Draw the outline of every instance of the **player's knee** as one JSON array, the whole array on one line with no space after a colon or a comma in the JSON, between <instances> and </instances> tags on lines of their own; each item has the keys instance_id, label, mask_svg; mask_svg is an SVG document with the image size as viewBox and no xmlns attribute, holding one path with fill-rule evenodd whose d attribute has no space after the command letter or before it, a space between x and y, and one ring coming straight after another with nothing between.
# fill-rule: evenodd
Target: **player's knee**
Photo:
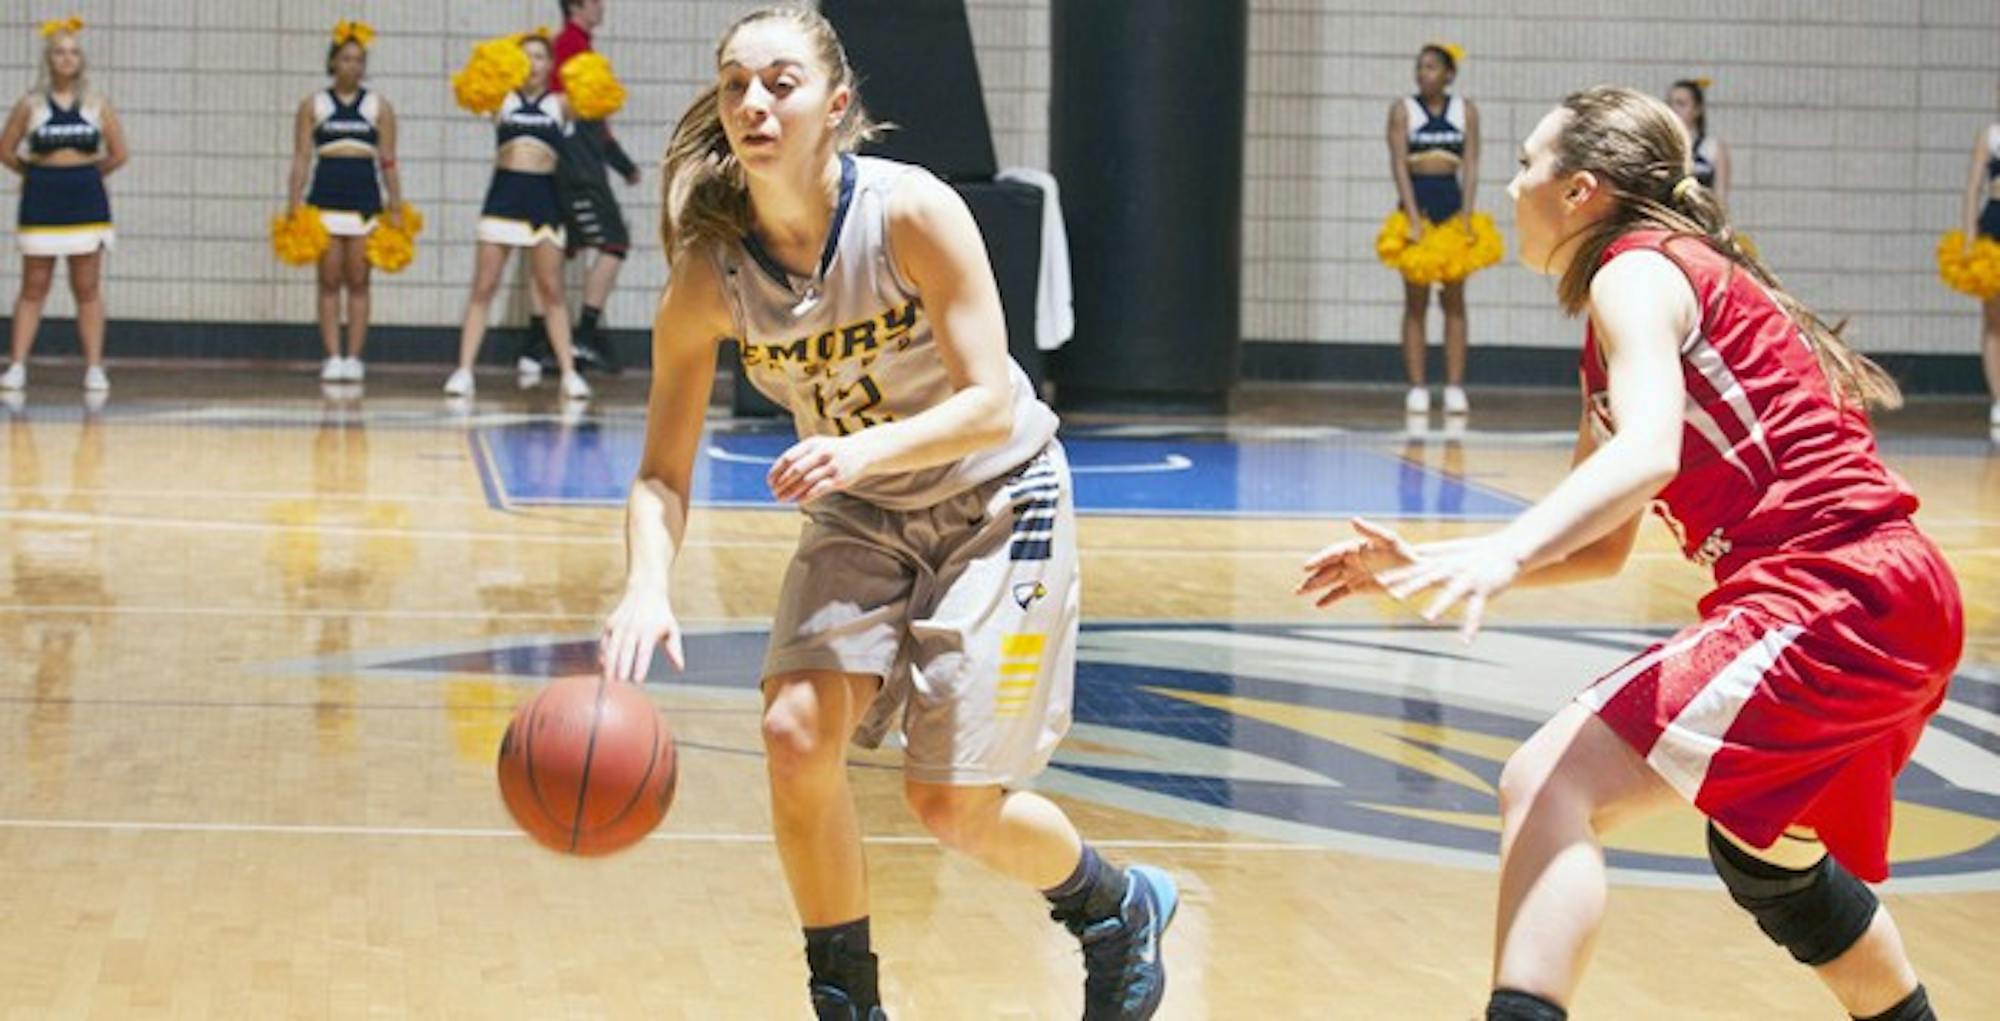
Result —
<instances>
[{"instance_id":1,"label":"player's knee","mask_svg":"<svg viewBox=\"0 0 2000 1021\"><path fill-rule=\"evenodd\" d=\"M990 790L905 781L905 800L914 816L934 838L947 847L964 848L972 842L989 810Z\"/></svg>"},{"instance_id":2,"label":"player's knee","mask_svg":"<svg viewBox=\"0 0 2000 1021\"><path fill-rule=\"evenodd\" d=\"M1533 740L1514 751L1503 766L1498 784L1497 795L1503 823L1508 829L1516 828L1548 784L1551 772L1550 763Z\"/></svg>"},{"instance_id":3,"label":"player's knee","mask_svg":"<svg viewBox=\"0 0 2000 1021\"><path fill-rule=\"evenodd\" d=\"M780 699L765 710L761 728L768 769L774 784L782 788L809 784L842 765L840 740L822 734L814 711Z\"/></svg>"},{"instance_id":4,"label":"player's knee","mask_svg":"<svg viewBox=\"0 0 2000 1021\"><path fill-rule=\"evenodd\" d=\"M1762 860L1734 843L1712 823L1708 827L1708 849L1711 861L1733 900L1751 914L1764 933L1802 963L1816 967L1837 959L1865 935L1880 905L1871 889L1828 856L1806 869L1790 869Z\"/></svg>"}]
</instances>

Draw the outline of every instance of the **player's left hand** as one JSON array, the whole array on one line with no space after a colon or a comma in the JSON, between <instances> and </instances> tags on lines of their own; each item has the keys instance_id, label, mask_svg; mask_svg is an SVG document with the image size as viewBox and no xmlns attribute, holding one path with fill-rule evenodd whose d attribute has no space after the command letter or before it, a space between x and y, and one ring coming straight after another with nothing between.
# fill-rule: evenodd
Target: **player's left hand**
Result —
<instances>
[{"instance_id":1,"label":"player's left hand","mask_svg":"<svg viewBox=\"0 0 2000 1021\"><path fill-rule=\"evenodd\" d=\"M861 442L862 434L842 437L812 436L798 442L777 459L767 477L774 499L787 503L804 503L830 493L847 489L866 475L873 462L868 446Z\"/></svg>"},{"instance_id":2,"label":"player's left hand","mask_svg":"<svg viewBox=\"0 0 2000 1021\"><path fill-rule=\"evenodd\" d=\"M1404 601L1432 589L1438 590L1420 614L1434 624L1461 601L1465 606L1460 638L1469 643L1480 629L1488 601L1510 588L1522 572L1522 557L1497 534L1466 541L1415 547L1412 563L1379 573L1377 580L1390 595Z\"/></svg>"},{"instance_id":3,"label":"player's left hand","mask_svg":"<svg viewBox=\"0 0 2000 1021\"><path fill-rule=\"evenodd\" d=\"M632 171L624 175L624 179L629 186L636 186L640 184L641 178L641 171L635 167Z\"/></svg>"}]
</instances>

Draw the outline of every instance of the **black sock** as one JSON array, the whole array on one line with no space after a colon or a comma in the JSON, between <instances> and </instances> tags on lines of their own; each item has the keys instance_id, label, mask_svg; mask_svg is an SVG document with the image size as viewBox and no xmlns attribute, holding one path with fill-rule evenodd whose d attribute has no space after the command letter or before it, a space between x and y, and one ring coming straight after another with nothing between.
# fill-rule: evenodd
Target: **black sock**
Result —
<instances>
[{"instance_id":1,"label":"black sock","mask_svg":"<svg viewBox=\"0 0 2000 1021\"><path fill-rule=\"evenodd\" d=\"M1485 1015L1486 1021L1566 1021L1568 1015L1566 1009L1545 998L1530 993L1508 989L1496 989L1491 994Z\"/></svg>"},{"instance_id":2,"label":"black sock","mask_svg":"<svg viewBox=\"0 0 2000 1021\"><path fill-rule=\"evenodd\" d=\"M1936 1015L1929 1005L1925 988L1921 984L1903 1000L1885 1012L1858 1021L1936 1021Z\"/></svg>"},{"instance_id":3,"label":"black sock","mask_svg":"<svg viewBox=\"0 0 2000 1021\"><path fill-rule=\"evenodd\" d=\"M877 959L870 950L870 918L864 916L856 920L832 926L803 929L812 985L839 988L858 1007L865 1009L879 1004Z\"/></svg>"},{"instance_id":4,"label":"black sock","mask_svg":"<svg viewBox=\"0 0 2000 1021\"><path fill-rule=\"evenodd\" d=\"M1128 880L1123 870L1103 860L1091 845L1085 844L1078 863L1069 877L1056 887L1043 891L1052 906L1055 919L1075 928L1120 914L1127 890Z\"/></svg>"},{"instance_id":5,"label":"black sock","mask_svg":"<svg viewBox=\"0 0 2000 1021\"><path fill-rule=\"evenodd\" d=\"M593 335L597 329L601 315L601 309L586 304L582 306L579 321L579 332L586 335Z\"/></svg>"}]
</instances>

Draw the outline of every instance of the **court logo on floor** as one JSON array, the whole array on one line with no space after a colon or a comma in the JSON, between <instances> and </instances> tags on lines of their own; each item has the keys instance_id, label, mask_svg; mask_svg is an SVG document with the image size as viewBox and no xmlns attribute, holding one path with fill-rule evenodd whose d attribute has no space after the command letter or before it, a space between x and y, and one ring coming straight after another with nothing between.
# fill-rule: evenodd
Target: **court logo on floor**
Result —
<instances>
[{"instance_id":1,"label":"court logo on floor","mask_svg":"<svg viewBox=\"0 0 2000 1021\"><path fill-rule=\"evenodd\" d=\"M1630 631L1543 628L1493 629L1468 648L1449 630L1354 626L1131 625L1087 626L1080 647L1075 726L1045 787L1251 838L1297 841L1390 857L1492 867L1498 843L1497 782L1511 752L1586 683L1659 637ZM1962 676L1898 786L1892 854L1897 879L1942 888L2000 887L2000 684ZM1628 878L1708 876L1702 825L1692 809L1679 809L1613 832L1606 841L1611 865Z\"/></svg>"},{"instance_id":2,"label":"court logo on floor","mask_svg":"<svg viewBox=\"0 0 2000 1021\"><path fill-rule=\"evenodd\" d=\"M1637 631L1571 628L1493 628L1467 648L1448 630L1360 625L1094 624L1081 629L1072 731L1039 785L1047 791L1223 833L1223 839L1299 843L1432 863L1492 868L1498 841L1497 784L1502 766L1515 748L1583 686L1661 636ZM2000 889L2000 678L1961 675L1898 784L1892 853L1896 879L1918 889ZM595 642L562 635L377 653L344 663L363 675L444 680L468 706L462 736L470 756L487 756L500 726L522 683L595 669ZM1607 841L1609 861L1623 879L1682 883L1710 876L1701 824L1691 809L1679 809L1614 832ZM754 693L766 638L759 630L726 630L688 636L686 672L670 677L656 664L655 682ZM753 738L738 753L757 754Z\"/></svg>"}]
</instances>

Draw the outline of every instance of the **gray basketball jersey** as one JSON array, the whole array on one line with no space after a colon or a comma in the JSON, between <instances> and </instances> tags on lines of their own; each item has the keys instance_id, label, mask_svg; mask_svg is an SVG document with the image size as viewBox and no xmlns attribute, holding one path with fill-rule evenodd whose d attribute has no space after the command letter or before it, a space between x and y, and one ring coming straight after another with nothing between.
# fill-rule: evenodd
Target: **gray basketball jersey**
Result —
<instances>
[{"instance_id":1,"label":"gray basketball jersey","mask_svg":"<svg viewBox=\"0 0 2000 1021\"><path fill-rule=\"evenodd\" d=\"M713 248L738 333L743 367L753 386L791 413L798 436L840 436L914 416L945 401L954 393L919 294L897 269L890 250L888 212L891 195L906 175L928 173L920 168L877 158L844 156L842 194L819 281L787 275L749 240ZM1058 427L1055 413L1037 398L1023 370L1009 359L1009 374L1014 410L1012 433L1004 443L953 463L907 473L869 478L848 490L851 495L894 511L927 508L1026 462L1048 444Z\"/></svg>"}]
</instances>

